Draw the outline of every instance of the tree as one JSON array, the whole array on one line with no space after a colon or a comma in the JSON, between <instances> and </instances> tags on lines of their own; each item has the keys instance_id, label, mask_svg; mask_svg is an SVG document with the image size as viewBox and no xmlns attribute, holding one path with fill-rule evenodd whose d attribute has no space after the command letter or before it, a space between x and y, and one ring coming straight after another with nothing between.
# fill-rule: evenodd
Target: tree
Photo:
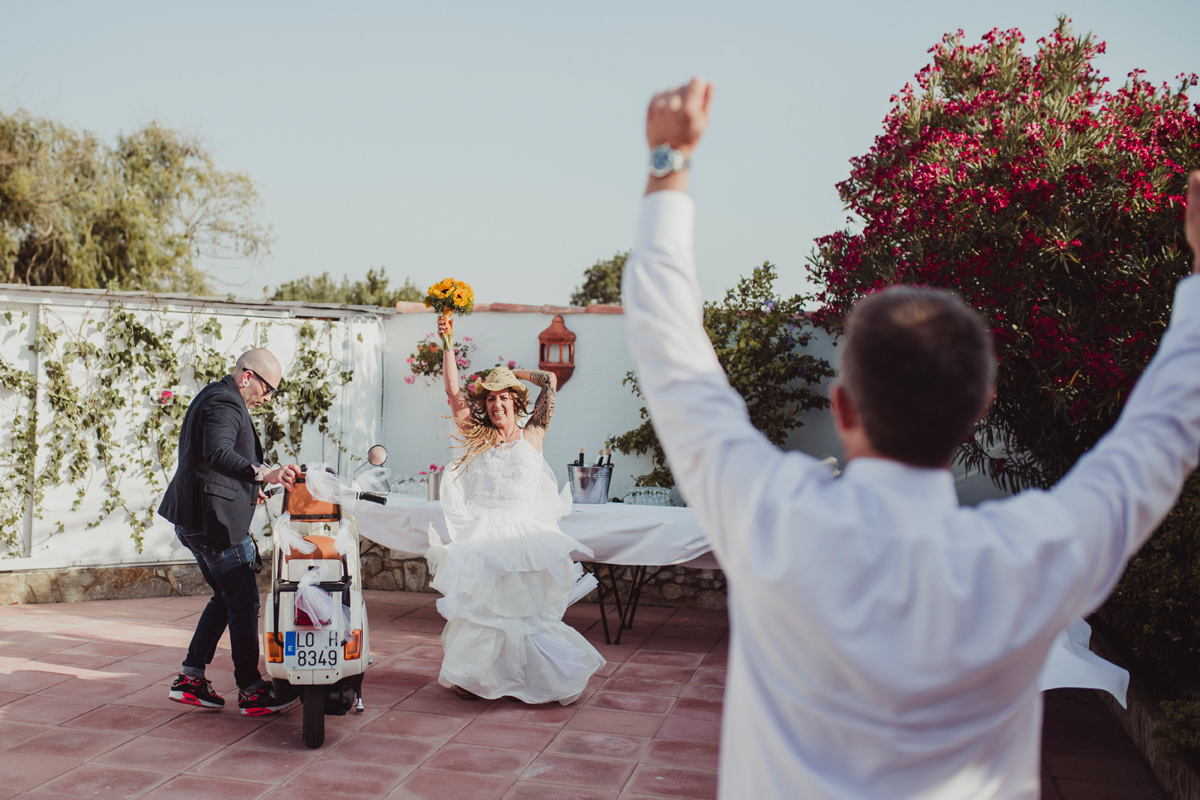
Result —
<instances>
[{"instance_id":1,"label":"tree","mask_svg":"<svg viewBox=\"0 0 1200 800\"><path fill-rule=\"evenodd\" d=\"M618 253L608 260L598 261L584 272L584 284L573 293L570 300L570 306L586 306L592 304L621 305L620 294L624 263L629 254L628 252Z\"/></svg>"},{"instance_id":2,"label":"tree","mask_svg":"<svg viewBox=\"0 0 1200 800\"><path fill-rule=\"evenodd\" d=\"M354 305L371 305L391 307L400 301L421 302L426 295L407 278L403 285L395 289L389 289L389 281L384 267L380 267L379 272L370 269L365 280L352 282L345 275L340 285L333 280L328 272L318 276L308 276L279 285L271 299L279 301L303 301L317 303L332 303Z\"/></svg>"},{"instance_id":3,"label":"tree","mask_svg":"<svg viewBox=\"0 0 1200 800\"><path fill-rule=\"evenodd\" d=\"M823 288L817 321L836 332L854 302L869 291L893 283L925 284L957 290L988 320L1000 364L996 404L960 457L1008 489L1051 485L1113 424L1167 322L1174 284L1188 271L1190 259L1181 226L1187 169L1200 166L1200 119L1185 95L1197 78L1183 75L1178 89L1152 86L1135 70L1121 89L1109 92L1090 62L1105 48L1090 36L1074 37L1065 18L1031 58L1021 54L1021 33L993 31L972 47L950 33L932 51L934 60L897 97L869 154L853 159L850 178L837 186L842 200L862 222L861 233L847 229L819 239L809 270Z\"/></svg>"},{"instance_id":4,"label":"tree","mask_svg":"<svg viewBox=\"0 0 1200 800\"><path fill-rule=\"evenodd\" d=\"M269 252L270 232L255 219L259 198L254 184L246 174L217 170L211 154L196 137L153 123L127 136L120 136L115 147L108 147L92 134L22 112L0 115L0 265L6 282L84 288L116 287L150 291L210 291L204 263L229 258L257 258Z\"/></svg>"},{"instance_id":5,"label":"tree","mask_svg":"<svg viewBox=\"0 0 1200 800\"><path fill-rule=\"evenodd\" d=\"M803 425L803 412L828 407L829 401L823 394L808 387L834 376L834 371L824 359L798 352L808 344L811 337L804 311L805 296L797 296L784 300L774 293L775 267L766 262L749 277L740 278L735 288L728 290L723 302L704 304L704 326L732 386L745 399L751 423L773 443L781 447L790 432ZM636 480L638 485L674 487L675 482L645 406L641 409L642 425L613 439L613 447L623 453L651 454L653 469ZM624 381L638 397L642 397L634 372L628 373Z\"/></svg>"},{"instance_id":6,"label":"tree","mask_svg":"<svg viewBox=\"0 0 1200 800\"><path fill-rule=\"evenodd\" d=\"M1019 31L993 31L972 47L950 34L932 49L933 59L897 97L870 152L852 160L851 177L838 185L839 196L862 224L819 239L809 269L823 287L817 321L836 333L855 301L873 290L896 282L955 289L986 318L1000 363L995 404L959 457L1009 490L1051 486L1114 424L1135 381L1156 349L1168 321L1175 283L1189 272L1191 260L1182 227L1187 172L1200 166L1200 107L1190 104L1186 91L1197 84L1196 75L1180 76L1177 87L1151 85L1135 70L1121 89L1110 91L1091 63L1105 48L1091 36L1075 37L1062 17L1031 58L1022 54ZM1166 693L1176 679L1200 669L1198 534L1200 479L1191 477L1175 509L1130 565L1101 616L1147 682ZM1200 718L1200 704L1187 705L1162 733L1180 747Z\"/></svg>"}]
</instances>

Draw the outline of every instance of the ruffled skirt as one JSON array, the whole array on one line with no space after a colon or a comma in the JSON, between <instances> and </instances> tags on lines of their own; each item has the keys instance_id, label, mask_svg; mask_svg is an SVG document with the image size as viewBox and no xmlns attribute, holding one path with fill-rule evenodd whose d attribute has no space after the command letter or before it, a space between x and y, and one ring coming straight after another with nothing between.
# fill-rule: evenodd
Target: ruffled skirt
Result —
<instances>
[{"instance_id":1,"label":"ruffled skirt","mask_svg":"<svg viewBox=\"0 0 1200 800\"><path fill-rule=\"evenodd\" d=\"M485 698L514 697L533 704L557 701L566 705L578 698L590 677L606 663L597 650L578 632L561 621L566 608L596 587L596 578L570 559L570 553L581 546L554 525L526 515L481 515L455 531L453 543L444 546L432 525L429 532L430 547L427 556L433 588L445 596L436 603L439 611L448 621L442 635L444 658L438 681L445 687L458 686Z\"/></svg>"}]
</instances>

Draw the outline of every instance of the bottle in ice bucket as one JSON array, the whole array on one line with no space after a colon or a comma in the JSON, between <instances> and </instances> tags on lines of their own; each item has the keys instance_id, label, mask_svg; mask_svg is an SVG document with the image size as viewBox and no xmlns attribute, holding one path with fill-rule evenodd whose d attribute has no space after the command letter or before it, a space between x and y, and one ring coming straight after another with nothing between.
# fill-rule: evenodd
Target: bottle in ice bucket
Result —
<instances>
[{"instance_id":1,"label":"bottle in ice bucket","mask_svg":"<svg viewBox=\"0 0 1200 800\"><path fill-rule=\"evenodd\" d=\"M607 492L611 476L611 468L604 463L604 448L599 449L595 461L589 465L586 460L586 450L582 447L576 461L568 465L568 470L571 492L574 502L586 504L597 504L607 502Z\"/></svg>"}]
</instances>

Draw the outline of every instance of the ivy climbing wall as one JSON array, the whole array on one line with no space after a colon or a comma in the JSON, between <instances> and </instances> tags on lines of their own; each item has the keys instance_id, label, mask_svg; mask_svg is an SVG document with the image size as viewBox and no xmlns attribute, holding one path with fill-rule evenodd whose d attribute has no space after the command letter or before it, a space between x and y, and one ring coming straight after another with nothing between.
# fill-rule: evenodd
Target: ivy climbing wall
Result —
<instances>
[{"instance_id":1,"label":"ivy climbing wall","mask_svg":"<svg viewBox=\"0 0 1200 800\"><path fill-rule=\"evenodd\" d=\"M166 302L139 294L40 291L0 288L0 555L18 559L22 570L186 560L169 525L154 513L176 466L178 428L190 399L204 386L228 373L239 354L252 347L268 347L283 363L285 378L277 397L253 413L270 462L325 462L344 472L377 440L382 412L382 330L379 314L347 309L279 308L266 304L215 303L173 298Z\"/></svg>"}]
</instances>

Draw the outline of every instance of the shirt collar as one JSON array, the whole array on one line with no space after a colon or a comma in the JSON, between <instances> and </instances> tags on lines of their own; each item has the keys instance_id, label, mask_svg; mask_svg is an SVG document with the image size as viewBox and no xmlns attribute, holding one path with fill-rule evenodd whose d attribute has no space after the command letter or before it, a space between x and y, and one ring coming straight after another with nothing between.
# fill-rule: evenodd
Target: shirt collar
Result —
<instances>
[{"instance_id":1,"label":"shirt collar","mask_svg":"<svg viewBox=\"0 0 1200 800\"><path fill-rule=\"evenodd\" d=\"M958 506L958 500L952 471L948 469L912 466L891 459L860 457L849 462L844 469L842 479L854 484L898 492L911 497L948 506Z\"/></svg>"}]
</instances>

